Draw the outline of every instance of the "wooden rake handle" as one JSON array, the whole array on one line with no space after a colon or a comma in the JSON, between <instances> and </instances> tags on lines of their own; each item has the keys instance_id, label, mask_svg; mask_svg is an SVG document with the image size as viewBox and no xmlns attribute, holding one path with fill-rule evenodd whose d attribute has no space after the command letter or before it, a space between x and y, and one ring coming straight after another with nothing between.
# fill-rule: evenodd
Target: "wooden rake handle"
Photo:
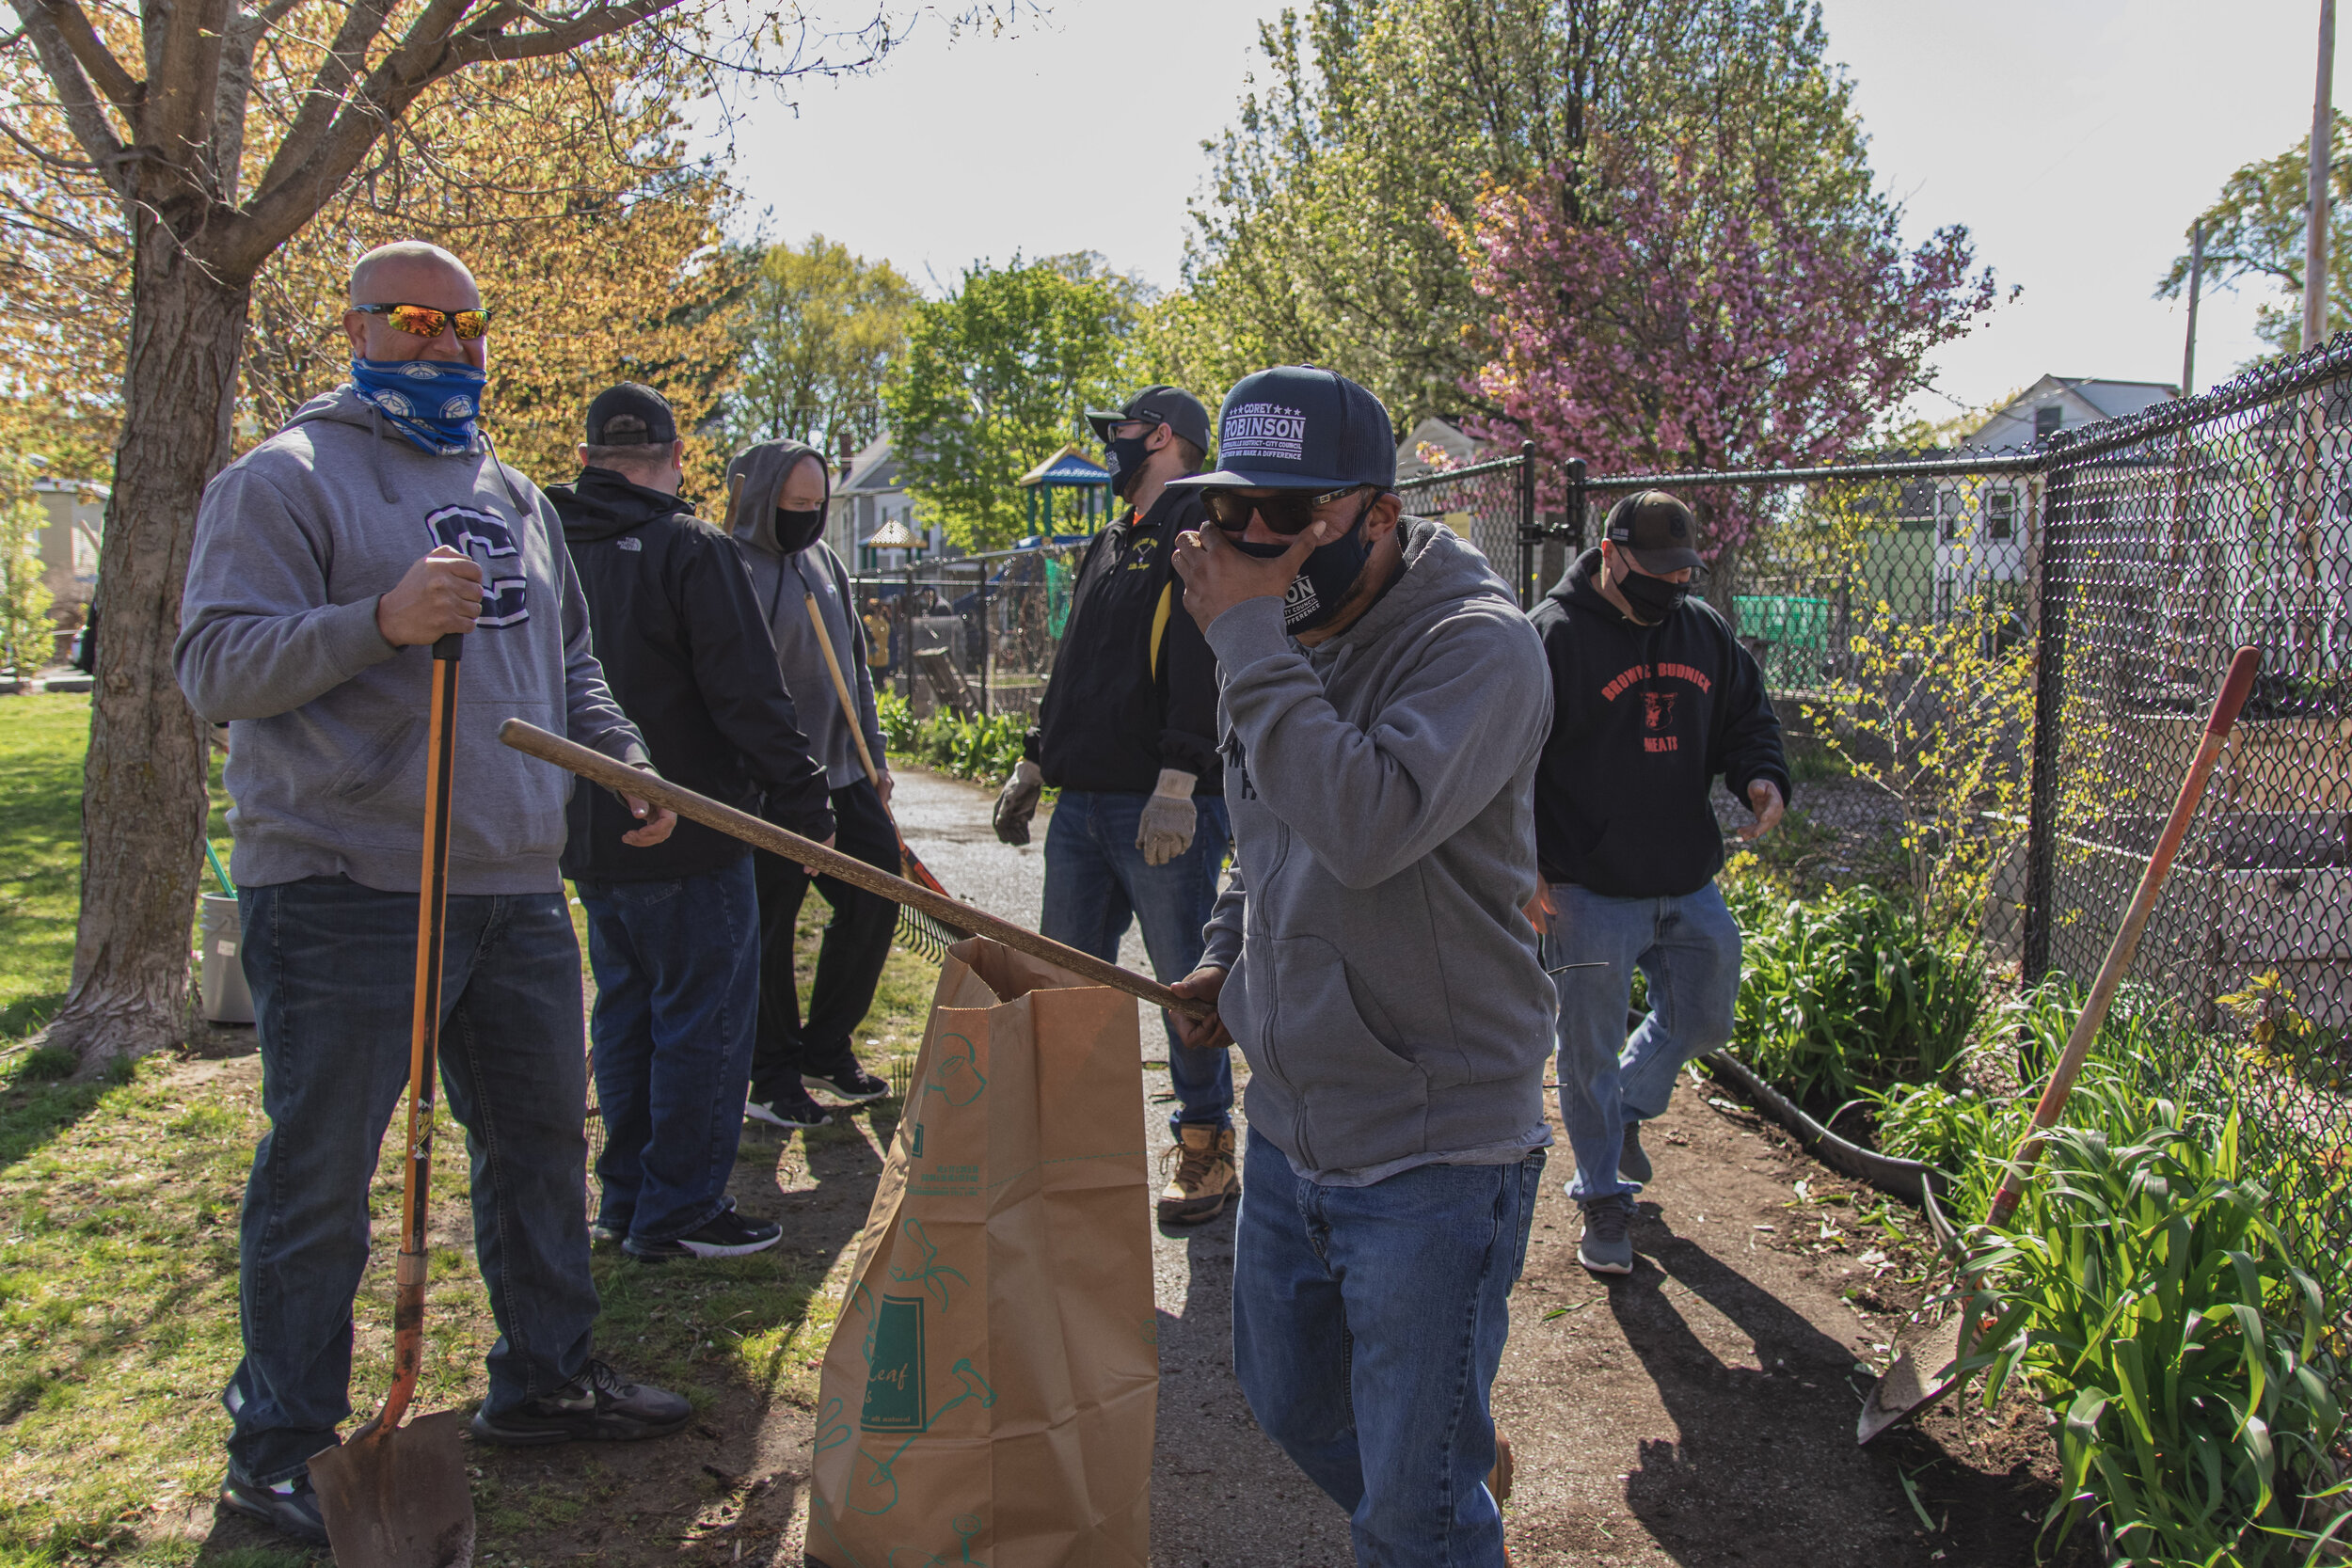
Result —
<instances>
[{"instance_id":1,"label":"wooden rake handle","mask_svg":"<svg viewBox=\"0 0 2352 1568\"><path fill-rule=\"evenodd\" d=\"M2056 1125L2122 982L2128 973L2146 926L2229 736L2250 691L2262 662L2258 648L2244 645L2235 652L2175 802L2066 1045L2037 1106L2030 1130L2009 1164L1989 1210L1988 1223L1996 1227L2007 1224L2017 1207L2047 1131Z\"/></svg>"},{"instance_id":2,"label":"wooden rake handle","mask_svg":"<svg viewBox=\"0 0 2352 1568\"><path fill-rule=\"evenodd\" d=\"M1057 942L662 779L612 759L518 719L509 719L501 725L500 738L507 746L564 768L615 792L657 803L709 828L969 931L1163 1008L1198 1021L1215 1016L1210 1004L1182 997L1161 983Z\"/></svg>"}]
</instances>

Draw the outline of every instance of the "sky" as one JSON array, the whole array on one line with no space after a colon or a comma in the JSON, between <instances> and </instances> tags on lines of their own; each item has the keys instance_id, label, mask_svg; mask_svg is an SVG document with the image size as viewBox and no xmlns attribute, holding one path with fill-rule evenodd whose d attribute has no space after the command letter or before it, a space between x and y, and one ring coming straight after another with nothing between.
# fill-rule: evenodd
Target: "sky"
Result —
<instances>
[{"instance_id":1,"label":"sky","mask_svg":"<svg viewBox=\"0 0 2352 1568\"><path fill-rule=\"evenodd\" d=\"M2312 123L2318 0L1823 0L1830 57L1847 67L1881 186L1903 205L1911 238L1957 222L1972 230L1979 261L2023 292L1934 360L1937 391L1914 403L1930 419L1989 404L2043 373L2178 383L2184 344L2183 305L2151 297L2194 219L2234 168L2293 147ZM803 86L797 103L753 103L734 128L734 179L768 238L798 240L818 231L870 258L887 258L930 293L945 292L970 261L1091 250L1162 289L1178 285L1190 200L1209 171L1200 144L1231 123L1257 55L1258 22L1280 9L1275 0L1188 0L1168 8L1124 0L1055 0L1051 12L1002 35L955 38L928 17L873 75ZM2200 314L2197 385L2208 388L2262 349L2251 329L2259 285L2207 293Z\"/></svg>"}]
</instances>

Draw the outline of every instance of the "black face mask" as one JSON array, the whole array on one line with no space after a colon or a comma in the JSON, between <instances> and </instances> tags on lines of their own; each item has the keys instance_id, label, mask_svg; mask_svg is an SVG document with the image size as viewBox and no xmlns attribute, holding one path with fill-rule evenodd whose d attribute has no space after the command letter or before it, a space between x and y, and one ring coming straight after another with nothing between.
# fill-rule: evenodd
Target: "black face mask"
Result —
<instances>
[{"instance_id":1,"label":"black face mask","mask_svg":"<svg viewBox=\"0 0 2352 1568\"><path fill-rule=\"evenodd\" d=\"M822 534L826 512L821 507L803 511L795 511L778 507L775 512L775 531L780 553L791 554L806 548Z\"/></svg>"},{"instance_id":2,"label":"black face mask","mask_svg":"<svg viewBox=\"0 0 2352 1568\"><path fill-rule=\"evenodd\" d=\"M1618 590L1639 617L1650 623L1661 622L1679 608L1692 591L1692 585L1628 570L1627 575L1617 582Z\"/></svg>"},{"instance_id":3,"label":"black face mask","mask_svg":"<svg viewBox=\"0 0 2352 1568\"><path fill-rule=\"evenodd\" d=\"M1360 507L1345 534L1311 551L1284 597L1285 631L1294 636L1327 623L1339 613L1364 570L1373 547L1361 526L1377 498L1375 494ZM1291 546L1248 542L1227 533L1227 539L1246 553L1264 560L1286 555Z\"/></svg>"},{"instance_id":4,"label":"black face mask","mask_svg":"<svg viewBox=\"0 0 2352 1568\"><path fill-rule=\"evenodd\" d=\"M1139 436L1124 437L1105 442L1106 465L1112 476L1112 490L1122 499L1127 498L1140 478L1149 456L1147 446L1149 434Z\"/></svg>"}]
</instances>

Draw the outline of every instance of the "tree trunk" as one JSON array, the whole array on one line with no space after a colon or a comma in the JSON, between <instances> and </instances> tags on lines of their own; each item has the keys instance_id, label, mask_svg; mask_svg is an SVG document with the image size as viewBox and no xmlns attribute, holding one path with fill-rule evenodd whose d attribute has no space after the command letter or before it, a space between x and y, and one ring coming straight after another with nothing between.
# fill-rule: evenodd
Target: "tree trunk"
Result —
<instances>
[{"instance_id":1,"label":"tree trunk","mask_svg":"<svg viewBox=\"0 0 2352 1568\"><path fill-rule=\"evenodd\" d=\"M101 557L100 592L103 610L90 742L85 771L81 900L71 993L43 1038L78 1055L82 1077L99 1076L116 1062L175 1045L184 1037L189 1013L189 949L207 808L204 727L186 705L174 677L171 657L198 507L206 484L227 459L237 372L250 291L249 278L218 277L144 205L135 205L132 337L126 361L124 417Z\"/></svg>"}]
</instances>

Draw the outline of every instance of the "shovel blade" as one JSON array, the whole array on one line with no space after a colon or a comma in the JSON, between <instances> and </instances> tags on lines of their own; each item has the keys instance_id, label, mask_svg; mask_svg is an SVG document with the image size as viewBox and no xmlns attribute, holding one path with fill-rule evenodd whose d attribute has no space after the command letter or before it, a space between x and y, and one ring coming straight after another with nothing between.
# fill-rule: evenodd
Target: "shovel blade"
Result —
<instances>
[{"instance_id":1,"label":"shovel blade","mask_svg":"<svg viewBox=\"0 0 2352 1568\"><path fill-rule=\"evenodd\" d=\"M1867 1445L1876 1436L1929 1407L1966 1379L1957 1369L1963 1354L1963 1336L1968 1319L1965 1311L1953 1311L1941 1323L1927 1326L1908 1338L1895 1362L1874 1386L1865 1403L1857 1426L1857 1445Z\"/></svg>"},{"instance_id":2,"label":"shovel blade","mask_svg":"<svg viewBox=\"0 0 2352 1568\"><path fill-rule=\"evenodd\" d=\"M338 1568L471 1568L475 1540L475 1520L460 1442L463 1413L451 1410L421 1417L388 1431L370 1423L346 1443L311 1458L309 1467Z\"/></svg>"}]
</instances>

